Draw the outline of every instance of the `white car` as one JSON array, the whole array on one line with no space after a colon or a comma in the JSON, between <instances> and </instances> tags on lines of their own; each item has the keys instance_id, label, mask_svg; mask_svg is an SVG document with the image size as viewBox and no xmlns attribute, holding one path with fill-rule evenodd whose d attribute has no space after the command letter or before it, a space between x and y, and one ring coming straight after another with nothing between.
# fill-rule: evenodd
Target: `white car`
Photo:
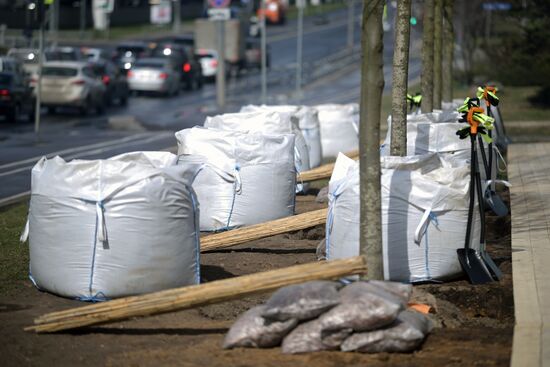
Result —
<instances>
[{"instance_id":1,"label":"white car","mask_svg":"<svg viewBox=\"0 0 550 367\"><path fill-rule=\"evenodd\" d=\"M168 58L143 58L136 61L127 74L127 78L130 90L138 92L157 92L166 96L170 95L174 95L178 93L180 88L181 73L175 64Z\"/></svg>"},{"instance_id":2,"label":"white car","mask_svg":"<svg viewBox=\"0 0 550 367\"><path fill-rule=\"evenodd\" d=\"M217 72L219 60L217 51L212 49L198 49L195 54L198 60L200 61L202 69L202 74L204 78L214 78Z\"/></svg>"},{"instance_id":3,"label":"white car","mask_svg":"<svg viewBox=\"0 0 550 367\"><path fill-rule=\"evenodd\" d=\"M95 74L91 65L84 62L51 61L44 64L42 70L41 92L40 95L42 105L48 107L48 112L53 112L56 107L77 107L82 114L88 114L92 108L98 113L104 112L105 106L105 99L104 97L106 89L99 75ZM37 80L35 75L33 79L35 85ZM37 88L34 89L36 94Z\"/></svg>"}]
</instances>

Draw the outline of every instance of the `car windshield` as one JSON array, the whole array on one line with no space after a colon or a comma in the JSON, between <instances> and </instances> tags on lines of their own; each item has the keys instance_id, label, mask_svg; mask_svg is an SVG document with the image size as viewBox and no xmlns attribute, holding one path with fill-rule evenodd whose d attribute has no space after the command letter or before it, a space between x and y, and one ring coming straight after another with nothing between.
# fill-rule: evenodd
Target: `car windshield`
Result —
<instances>
[{"instance_id":1,"label":"car windshield","mask_svg":"<svg viewBox=\"0 0 550 367\"><path fill-rule=\"evenodd\" d=\"M27 52L20 51L16 52L10 52L10 56L20 60L21 61L26 64L34 64L38 63L38 58L36 53L32 52Z\"/></svg>"},{"instance_id":2,"label":"car windshield","mask_svg":"<svg viewBox=\"0 0 550 367\"><path fill-rule=\"evenodd\" d=\"M117 49L118 54L127 57L138 55L144 52L146 48L137 46L135 47L127 46L129 47L123 46L118 46Z\"/></svg>"},{"instance_id":3,"label":"car windshield","mask_svg":"<svg viewBox=\"0 0 550 367\"><path fill-rule=\"evenodd\" d=\"M135 64L136 69L137 68L145 68L162 69L164 68L164 64L163 63L147 61L140 61Z\"/></svg>"},{"instance_id":4,"label":"car windshield","mask_svg":"<svg viewBox=\"0 0 550 367\"><path fill-rule=\"evenodd\" d=\"M0 73L0 85L5 86L10 84L11 83L12 75L3 73Z\"/></svg>"},{"instance_id":5,"label":"car windshield","mask_svg":"<svg viewBox=\"0 0 550 367\"><path fill-rule=\"evenodd\" d=\"M75 68L65 67L44 67L42 70L42 75L45 76L54 76L69 77L73 77L77 75L79 71Z\"/></svg>"},{"instance_id":6,"label":"car windshield","mask_svg":"<svg viewBox=\"0 0 550 367\"><path fill-rule=\"evenodd\" d=\"M48 51L45 53L47 60L52 61L76 61L78 58L75 52L69 51L70 52L56 51Z\"/></svg>"}]
</instances>

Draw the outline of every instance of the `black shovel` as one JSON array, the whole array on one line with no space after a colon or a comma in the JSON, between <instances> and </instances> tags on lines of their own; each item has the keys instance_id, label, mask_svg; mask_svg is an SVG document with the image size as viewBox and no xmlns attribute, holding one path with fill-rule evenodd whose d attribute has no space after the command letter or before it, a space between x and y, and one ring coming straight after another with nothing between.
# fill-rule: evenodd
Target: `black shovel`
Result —
<instances>
[{"instance_id":1,"label":"black shovel","mask_svg":"<svg viewBox=\"0 0 550 367\"><path fill-rule=\"evenodd\" d=\"M494 280L484 261L480 254L470 247L473 219L475 199L475 193L478 188L477 179L479 176L479 169L477 163L477 144L476 140L477 136L477 122L473 120L473 112L484 112L480 107L472 107L468 113L468 123L470 123L471 156L470 173L470 199L464 249L457 249L458 259L462 267L472 284L485 284ZM479 180L479 187L481 185Z\"/></svg>"},{"instance_id":2,"label":"black shovel","mask_svg":"<svg viewBox=\"0 0 550 367\"><path fill-rule=\"evenodd\" d=\"M488 144L489 152L489 158L487 163L485 156L485 152L481 135L478 139L482 153L483 162L485 167L486 177L491 180L491 184L487 188L484 194L484 199L486 203L495 214L499 217L503 217L508 215L508 209L500 197L496 192L496 168L494 164L496 161L496 157L494 157L493 143L492 142ZM491 106L488 102L487 105L487 115L492 118ZM492 134L491 130L488 130L489 137L492 138Z\"/></svg>"}]
</instances>

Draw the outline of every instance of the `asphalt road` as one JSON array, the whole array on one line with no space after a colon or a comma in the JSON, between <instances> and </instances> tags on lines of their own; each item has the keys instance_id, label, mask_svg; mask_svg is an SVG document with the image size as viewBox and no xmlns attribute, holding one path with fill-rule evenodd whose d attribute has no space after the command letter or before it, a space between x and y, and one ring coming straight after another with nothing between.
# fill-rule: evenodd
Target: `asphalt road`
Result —
<instances>
[{"instance_id":1,"label":"asphalt road","mask_svg":"<svg viewBox=\"0 0 550 367\"><path fill-rule=\"evenodd\" d=\"M32 123L20 122L17 126L0 122L0 207L28 195L30 188L30 172L34 164L43 156L52 157L58 155L67 160L105 158L129 151L175 149L174 131L202 124L206 116L226 112L236 111L244 104L260 104L261 87L259 70L253 70L237 79L229 79L227 86L227 105L224 110L217 109L215 84L207 84L200 90L192 92L182 92L179 96L167 98L141 96L130 98L128 105L124 107L113 107L103 116L81 117L71 110L62 110L53 115L43 115L39 136L34 134ZM335 11L326 17L329 22L321 23L317 17L306 18L304 22L303 75L304 83L302 96L298 99L295 93L296 58L296 21L290 21L284 26L273 26L268 28L268 43L271 49L271 68L268 73L268 104L309 104L358 102L360 90L360 50L359 46L360 32L359 17L361 13L358 6L355 21L355 50L346 49L348 20L346 10ZM420 73L419 36L413 30L411 52L410 81L418 80ZM389 91L391 80L391 63L393 52L391 31L384 35L384 48L386 91Z\"/></svg>"}]
</instances>

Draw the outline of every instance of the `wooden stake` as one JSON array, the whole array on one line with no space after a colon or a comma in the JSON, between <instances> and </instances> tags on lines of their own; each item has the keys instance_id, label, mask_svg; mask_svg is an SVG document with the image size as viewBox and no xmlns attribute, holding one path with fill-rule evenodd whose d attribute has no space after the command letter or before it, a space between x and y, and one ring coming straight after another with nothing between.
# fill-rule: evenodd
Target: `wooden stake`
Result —
<instances>
[{"instance_id":1,"label":"wooden stake","mask_svg":"<svg viewBox=\"0 0 550 367\"><path fill-rule=\"evenodd\" d=\"M201 251L206 251L219 249L233 246L239 244L275 235L307 228L326 223L327 208L318 210L276 220L219 233L208 235L201 238Z\"/></svg>"},{"instance_id":2,"label":"wooden stake","mask_svg":"<svg viewBox=\"0 0 550 367\"><path fill-rule=\"evenodd\" d=\"M135 317L156 315L231 300L253 294L275 290L281 287L313 280L336 279L351 275L363 274L367 271L364 257L359 256L345 259L330 261L316 262L211 282L204 284L185 287L125 298L44 315L35 320L35 325L24 329L41 333L54 332L124 320Z\"/></svg>"}]
</instances>

